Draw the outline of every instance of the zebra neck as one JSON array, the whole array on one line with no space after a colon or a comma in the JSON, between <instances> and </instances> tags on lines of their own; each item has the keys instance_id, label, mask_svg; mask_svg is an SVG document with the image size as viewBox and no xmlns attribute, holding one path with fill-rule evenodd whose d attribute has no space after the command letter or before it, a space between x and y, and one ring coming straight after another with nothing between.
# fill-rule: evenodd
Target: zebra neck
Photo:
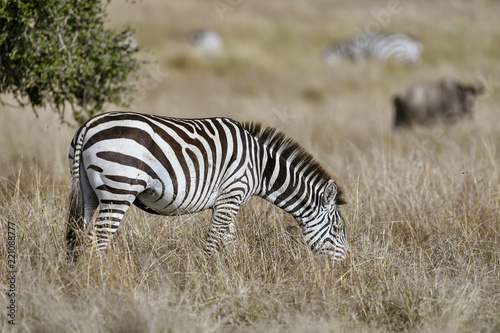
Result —
<instances>
[{"instance_id":1,"label":"zebra neck","mask_svg":"<svg viewBox=\"0 0 500 333\"><path fill-rule=\"evenodd\" d=\"M262 159L261 176L260 187L256 194L286 211L295 217L302 215L305 209L310 208L313 200L312 187L306 175L307 165L302 165L294 163L295 161L283 158L271 151L267 151L266 157Z\"/></svg>"}]
</instances>

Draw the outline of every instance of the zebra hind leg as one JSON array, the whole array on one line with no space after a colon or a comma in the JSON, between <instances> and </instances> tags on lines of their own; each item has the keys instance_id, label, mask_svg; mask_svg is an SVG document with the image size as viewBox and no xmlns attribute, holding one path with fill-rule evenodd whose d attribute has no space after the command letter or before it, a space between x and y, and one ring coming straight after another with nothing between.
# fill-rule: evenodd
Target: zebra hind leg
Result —
<instances>
[{"instance_id":1,"label":"zebra hind leg","mask_svg":"<svg viewBox=\"0 0 500 333\"><path fill-rule=\"evenodd\" d=\"M89 235L91 242L93 242L95 237L97 251L100 256L104 253L110 242L112 237L117 230L127 210L129 209L132 202L128 201L124 201L100 200L100 209L97 217L93 225L93 228Z\"/></svg>"},{"instance_id":2,"label":"zebra hind leg","mask_svg":"<svg viewBox=\"0 0 500 333\"><path fill-rule=\"evenodd\" d=\"M72 182L69 203L69 210L66 234L67 251L66 254L67 259L75 262L78 258L79 249L84 240L84 233L93 216L96 209L99 205L99 202L95 193L89 184L88 179L84 172L79 178L74 178Z\"/></svg>"}]
</instances>

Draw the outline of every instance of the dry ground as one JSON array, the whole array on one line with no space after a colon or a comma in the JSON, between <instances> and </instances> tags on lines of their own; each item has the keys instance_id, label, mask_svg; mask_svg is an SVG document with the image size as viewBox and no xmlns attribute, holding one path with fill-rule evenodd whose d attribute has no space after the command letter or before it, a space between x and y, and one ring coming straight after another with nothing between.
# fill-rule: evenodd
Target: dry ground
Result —
<instances>
[{"instance_id":1,"label":"dry ground","mask_svg":"<svg viewBox=\"0 0 500 333\"><path fill-rule=\"evenodd\" d=\"M320 60L321 47L332 40L350 35L377 20L374 14L387 9L390 1L224 1L230 8L220 18L211 1L174 1L144 0L135 4L114 1L109 8L109 25L116 28L127 22L138 29L138 42L149 50L142 55L155 63L144 70L152 76L139 82L141 94L132 111L187 117L227 116L243 121L258 121L281 128L311 151L344 189L349 204L342 207L352 251L351 259L337 265L313 256L303 243L295 220L266 202L256 198L239 212L237 224L240 246L236 253L224 253L205 261L201 251L210 213L175 218L151 216L134 209L127 215L102 266L87 254L75 265L65 262L63 237L69 176L65 158L74 129L58 123L49 111L41 111L37 120L29 109L0 106L0 243L7 244L7 221L14 222L17 234L16 326L8 325L5 305L0 312L0 331L65 332L337 332L341 331L500 332L500 167L500 36L499 3L495 1L400 1L400 13L388 17L384 29L408 32L420 38L426 48L420 66L374 63L327 67ZM436 127L394 132L391 128L390 96L401 87L418 82L433 81L445 77L485 84L486 93L479 101L474 120L449 128ZM226 44L222 54L206 58L193 54L187 41L191 29L210 26L220 32ZM1 303L7 305L7 248L0 247Z\"/></svg>"}]
</instances>

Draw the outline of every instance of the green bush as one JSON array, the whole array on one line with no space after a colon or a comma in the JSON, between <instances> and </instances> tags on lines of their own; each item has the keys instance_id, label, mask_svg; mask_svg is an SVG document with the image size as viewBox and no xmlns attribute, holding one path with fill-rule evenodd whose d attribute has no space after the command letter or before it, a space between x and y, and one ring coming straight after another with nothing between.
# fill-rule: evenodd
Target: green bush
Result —
<instances>
[{"instance_id":1,"label":"green bush","mask_svg":"<svg viewBox=\"0 0 500 333\"><path fill-rule=\"evenodd\" d=\"M35 113L37 107L49 105L64 120L65 106L70 105L74 119L80 123L103 109L106 102L125 106L130 101L134 88L129 79L138 69L139 63L135 56L138 50L134 40L134 31L126 26L120 33L104 28L105 11L106 5L100 0L50 0L46 1L30 0L1 0L0 11L0 93L12 93L20 105L31 104Z\"/></svg>"}]
</instances>

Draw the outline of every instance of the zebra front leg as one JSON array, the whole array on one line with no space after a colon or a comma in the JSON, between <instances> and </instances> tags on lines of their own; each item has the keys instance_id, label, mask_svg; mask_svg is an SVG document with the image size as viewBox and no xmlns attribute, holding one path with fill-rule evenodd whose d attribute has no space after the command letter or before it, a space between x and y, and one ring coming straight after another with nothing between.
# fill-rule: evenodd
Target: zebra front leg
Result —
<instances>
[{"instance_id":1,"label":"zebra front leg","mask_svg":"<svg viewBox=\"0 0 500 333\"><path fill-rule=\"evenodd\" d=\"M222 245L228 248L234 248L236 245L236 236L235 232L234 219L239 209L239 203L227 201L226 202L222 202L215 205L211 219L211 225L207 235L204 251L207 256L211 256L215 252L217 252Z\"/></svg>"}]
</instances>

